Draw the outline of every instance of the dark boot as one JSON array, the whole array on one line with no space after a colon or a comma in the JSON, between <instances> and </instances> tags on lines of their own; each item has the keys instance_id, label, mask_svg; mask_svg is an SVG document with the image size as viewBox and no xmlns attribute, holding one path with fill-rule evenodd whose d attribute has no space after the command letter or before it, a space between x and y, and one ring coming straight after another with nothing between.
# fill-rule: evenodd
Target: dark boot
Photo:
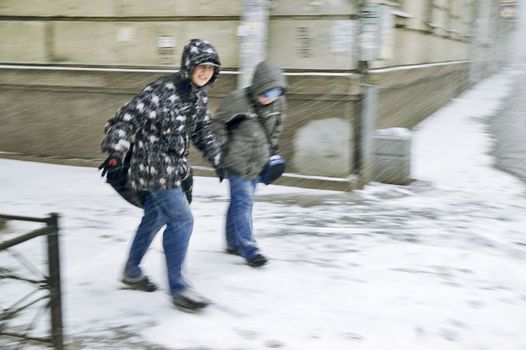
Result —
<instances>
[{"instance_id":1,"label":"dark boot","mask_svg":"<svg viewBox=\"0 0 526 350\"><path fill-rule=\"evenodd\" d=\"M248 265L255 268L258 267L260 267L268 263L268 259L264 256L260 254L259 254L255 256L255 257L248 261L247 262Z\"/></svg>"},{"instance_id":2,"label":"dark boot","mask_svg":"<svg viewBox=\"0 0 526 350\"><path fill-rule=\"evenodd\" d=\"M188 288L177 294L172 297L172 302L173 306L183 311L192 313L199 311L207 306L211 303L210 300L204 297L191 289Z\"/></svg>"},{"instance_id":3,"label":"dark boot","mask_svg":"<svg viewBox=\"0 0 526 350\"><path fill-rule=\"evenodd\" d=\"M240 252L237 249L233 248L228 248L228 246L225 250L226 253L230 255L234 255L241 256Z\"/></svg>"},{"instance_id":4,"label":"dark boot","mask_svg":"<svg viewBox=\"0 0 526 350\"><path fill-rule=\"evenodd\" d=\"M159 288L154 283L149 280L147 276L143 276L145 277L137 281L129 280L124 277L122 281L129 289L142 291L149 292L153 292L157 290Z\"/></svg>"}]
</instances>

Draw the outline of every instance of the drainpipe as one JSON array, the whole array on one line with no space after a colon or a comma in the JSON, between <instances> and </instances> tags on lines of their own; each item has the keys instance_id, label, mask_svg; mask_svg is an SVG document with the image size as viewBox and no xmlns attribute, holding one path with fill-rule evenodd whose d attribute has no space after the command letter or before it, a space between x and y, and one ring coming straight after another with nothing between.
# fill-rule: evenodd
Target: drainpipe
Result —
<instances>
[{"instance_id":1,"label":"drainpipe","mask_svg":"<svg viewBox=\"0 0 526 350\"><path fill-rule=\"evenodd\" d=\"M361 81L362 99L362 108L360 117L359 142L360 155L359 158L359 182L358 187L362 187L374 180L374 136L376 124L378 99L378 94L377 87L370 82L369 71L369 61L379 58L379 47L375 39L379 34L373 35L371 31L377 30L379 23L378 13L374 11L377 4L369 4L369 0L362 0L358 2L359 20L359 27L357 51L357 70L362 77Z\"/></svg>"},{"instance_id":2,"label":"drainpipe","mask_svg":"<svg viewBox=\"0 0 526 350\"><path fill-rule=\"evenodd\" d=\"M238 79L238 88L243 88L250 85L254 69L257 64L266 58L267 37L268 27L270 0L242 0L242 10L241 23L238 28L237 34L240 39L240 73Z\"/></svg>"},{"instance_id":3,"label":"drainpipe","mask_svg":"<svg viewBox=\"0 0 526 350\"><path fill-rule=\"evenodd\" d=\"M469 73L469 78L470 84L476 83L480 78L479 48L479 32L480 20L479 16L480 10L480 5L478 1L473 1L470 5L470 17L469 57L470 62Z\"/></svg>"}]
</instances>

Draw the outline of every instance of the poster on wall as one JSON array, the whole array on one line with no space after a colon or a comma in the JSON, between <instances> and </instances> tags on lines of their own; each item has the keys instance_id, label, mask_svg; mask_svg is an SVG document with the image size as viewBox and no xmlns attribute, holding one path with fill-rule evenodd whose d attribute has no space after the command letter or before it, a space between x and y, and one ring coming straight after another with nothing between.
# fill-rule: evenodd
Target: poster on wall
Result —
<instances>
[{"instance_id":1,"label":"poster on wall","mask_svg":"<svg viewBox=\"0 0 526 350\"><path fill-rule=\"evenodd\" d=\"M354 31L355 21L347 20L337 20L332 24L331 31L331 39L330 44L331 52L338 53L352 53L352 43L354 35Z\"/></svg>"}]
</instances>

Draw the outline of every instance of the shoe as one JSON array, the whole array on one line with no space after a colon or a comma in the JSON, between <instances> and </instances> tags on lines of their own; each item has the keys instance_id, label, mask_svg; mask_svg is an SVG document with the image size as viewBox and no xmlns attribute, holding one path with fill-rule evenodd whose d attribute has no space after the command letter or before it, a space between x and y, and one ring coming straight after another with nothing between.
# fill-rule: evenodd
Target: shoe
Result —
<instances>
[{"instance_id":1,"label":"shoe","mask_svg":"<svg viewBox=\"0 0 526 350\"><path fill-rule=\"evenodd\" d=\"M142 291L147 292L153 292L157 290L158 289L157 285L150 281L147 276L143 276L145 277L137 281L131 281L125 278L125 277L121 280L129 289Z\"/></svg>"},{"instance_id":2,"label":"shoe","mask_svg":"<svg viewBox=\"0 0 526 350\"><path fill-rule=\"evenodd\" d=\"M264 256L260 254L258 254L252 259L248 261L247 262L248 265L252 267L260 267L268 263L268 259Z\"/></svg>"},{"instance_id":3,"label":"shoe","mask_svg":"<svg viewBox=\"0 0 526 350\"><path fill-rule=\"evenodd\" d=\"M173 306L183 311L192 313L199 311L209 305L211 301L193 290L188 288L177 294L172 297L172 302Z\"/></svg>"},{"instance_id":4,"label":"shoe","mask_svg":"<svg viewBox=\"0 0 526 350\"><path fill-rule=\"evenodd\" d=\"M241 256L241 255L238 249L232 248L226 248L225 251L227 254Z\"/></svg>"}]
</instances>

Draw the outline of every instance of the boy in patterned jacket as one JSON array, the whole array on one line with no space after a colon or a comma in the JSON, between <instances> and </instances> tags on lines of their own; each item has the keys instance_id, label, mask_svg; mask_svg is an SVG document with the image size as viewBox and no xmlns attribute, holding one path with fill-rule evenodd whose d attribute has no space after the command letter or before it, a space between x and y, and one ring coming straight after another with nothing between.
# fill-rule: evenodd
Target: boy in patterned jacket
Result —
<instances>
[{"instance_id":1,"label":"boy in patterned jacket","mask_svg":"<svg viewBox=\"0 0 526 350\"><path fill-rule=\"evenodd\" d=\"M128 186L135 190L146 192L143 217L135 235L124 270L122 282L130 288L150 292L156 291L157 287L142 271L140 263L157 232L166 225L163 235L163 247L166 260L169 286L173 306L188 311L196 311L208 305L210 301L193 290L183 275L183 266L193 226L193 218L187 198L181 188L181 182L191 173L187 158L191 141L202 152L216 170L220 180L223 181L223 168L221 164L220 146L211 130L211 121L207 109L207 97L206 88L217 79L220 67L219 57L214 47L205 40L191 39L184 48L180 69L177 73L163 77L146 86L135 98L119 109L115 117L108 121L105 128L106 135L101 145L102 151L109 154L102 167L107 171L121 163L133 142L133 152L130 163Z\"/></svg>"}]
</instances>

